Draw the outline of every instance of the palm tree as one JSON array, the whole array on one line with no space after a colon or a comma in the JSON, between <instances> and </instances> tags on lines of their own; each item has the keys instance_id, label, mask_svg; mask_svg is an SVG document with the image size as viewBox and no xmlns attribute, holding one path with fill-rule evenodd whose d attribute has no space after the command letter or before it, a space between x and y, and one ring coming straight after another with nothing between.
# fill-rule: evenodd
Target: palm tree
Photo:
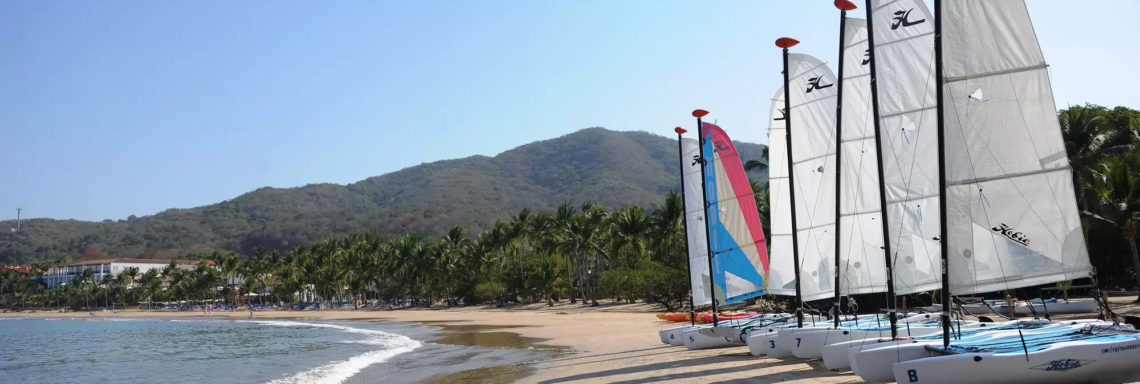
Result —
<instances>
[{"instance_id":1,"label":"palm tree","mask_svg":"<svg viewBox=\"0 0 1140 384\"><path fill-rule=\"evenodd\" d=\"M573 217L566 232L567 237L563 247L568 252L575 253L574 271L577 276L573 277L578 293L582 295L584 300L589 299L592 305L598 305L594 294L598 281L598 276L606 269L610 256L604 245L609 222L608 218L609 214L602 206L594 203L585 203L580 208L580 212Z\"/></svg>"},{"instance_id":2,"label":"palm tree","mask_svg":"<svg viewBox=\"0 0 1140 384\"><path fill-rule=\"evenodd\" d=\"M766 145L761 146L762 155L761 153L762 159L761 160L753 159L748 160L744 162L743 167L746 172L751 172L757 170L761 170L766 171L768 168L768 153L769 147Z\"/></svg>"},{"instance_id":3,"label":"palm tree","mask_svg":"<svg viewBox=\"0 0 1140 384\"><path fill-rule=\"evenodd\" d=\"M652 253L656 260L670 266L683 265L685 261L683 256L686 250L680 248L685 244L683 230L685 217L684 206L681 196L675 192L669 192L661 204L658 204L649 219L649 228L648 237L651 243Z\"/></svg>"},{"instance_id":4,"label":"palm tree","mask_svg":"<svg viewBox=\"0 0 1140 384\"><path fill-rule=\"evenodd\" d=\"M162 279L157 269L151 269L141 275L139 279L139 284L147 297L148 305L153 303L154 294L161 288L162 283Z\"/></svg>"},{"instance_id":5,"label":"palm tree","mask_svg":"<svg viewBox=\"0 0 1140 384\"><path fill-rule=\"evenodd\" d=\"M1078 206L1083 212L1090 209L1090 201L1085 197L1092 184L1085 182L1099 162L1107 156L1124 153L1135 147L1138 140L1137 133L1129 127L1112 124L1105 118L1109 111L1105 108L1093 105L1073 106L1060 112L1059 119L1066 149L1073 172L1073 178Z\"/></svg>"},{"instance_id":6,"label":"palm tree","mask_svg":"<svg viewBox=\"0 0 1140 384\"><path fill-rule=\"evenodd\" d=\"M753 191L756 205L762 228L763 228L766 239L770 237L770 202L768 189L753 180L748 180Z\"/></svg>"},{"instance_id":7,"label":"palm tree","mask_svg":"<svg viewBox=\"0 0 1140 384\"><path fill-rule=\"evenodd\" d=\"M611 238L615 255L624 255L624 265L635 269L644 253L644 239L648 234L650 225L645 215L644 207L633 205L615 210L611 216L612 224L612 234Z\"/></svg>"},{"instance_id":8,"label":"palm tree","mask_svg":"<svg viewBox=\"0 0 1140 384\"><path fill-rule=\"evenodd\" d=\"M81 274L81 275L76 277L77 281L77 291L82 292L84 300L84 305L85 309L89 307L89 303L87 291L87 286L94 283L94 272L89 268L85 268Z\"/></svg>"},{"instance_id":9,"label":"palm tree","mask_svg":"<svg viewBox=\"0 0 1140 384\"><path fill-rule=\"evenodd\" d=\"M430 266L430 261L424 246L420 238L417 234L409 234L399 237L395 241L395 253L396 257L399 261L396 265L401 276L400 282L406 287L406 291L412 301L413 305L416 305L421 297L423 285L423 278Z\"/></svg>"},{"instance_id":10,"label":"palm tree","mask_svg":"<svg viewBox=\"0 0 1140 384\"><path fill-rule=\"evenodd\" d=\"M440 284L445 296L448 306L458 305L458 301L464 290L473 289L472 279L473 275L470 255L473 249L471 241L464 230L457 226L452 226L447 235L440 239L435 247L437 268L435 274L441 278Z\"/></svg>"},{"instance_id":11,"label":"palm tree","mask_svg":"<svg viewBox=\"0 0 1140 384\"><path fill-rule=\"evenodd\" d=\"M136 267L128 267L121 272L117 277L115 284L117 286L116 295L117 299L122 298L124 307L131 301L134 284L138 277L139 273L139 269Z\"/></svg>"},{"instance_id":12,"label":"palm tree","mask_svg":"<svg viewBox=\"0 0 1140 384\"><path fill-rule=\"evenodd\" d=\"M1137 248L1137 231L1140 227L1140 152L1133 152L1127 155L1110 157L1101 162L1094 170L1091 188L1097 201L1095 205L1096 209L1092 216L1117 227L1128 243L1137 285L1140 289L1140 253ZM1136 299L1140 303L1140 296Z\"/></svg>"},{"instance_id":13,"label":"palm tree","mask_svg":"<svg viewBox=\"0 0 1140 384\"><path fill-rule=\"evenodd\" d=\"M232 282L235 278L241 259L237 254L230 252L226 252L214 251L210 257L215 263L224 280L225 293L228 299L231 295L233 289L229 289Z\"/></svg>"}]
</instances>

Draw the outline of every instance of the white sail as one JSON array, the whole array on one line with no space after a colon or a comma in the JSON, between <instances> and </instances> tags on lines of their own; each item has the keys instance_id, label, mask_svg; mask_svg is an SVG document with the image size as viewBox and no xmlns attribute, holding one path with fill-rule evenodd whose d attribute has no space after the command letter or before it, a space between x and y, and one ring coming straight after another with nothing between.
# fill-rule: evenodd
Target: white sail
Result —
<instances>
[{"instance_id":1,"label":"white sail","mask_svg":"<svg viewBox=\"0 0 1140 384\"><path fill-rule=\"evenodd\" d=\"M684 162L683 179L685 215L687 232L689 267L693 301L696 306L710 305L712 303L709 270L709 256L707 244L706 228L701 179L701 168L699 160L699 142L694 139L682 139L681 143Z\"/></svg>"},{"instance_id":2,"label":"white sail","mask_svg":"<svg viewBox=\"0 0 1140 384\"><path fill-rule=\"evenodd\" d=\"M869 46L865 19L847 18L844 26L842 97L841 120L842 130L840 166L840 237L839 250L840 286L842 294L860 294L882 292L886 291L886 271L883 250L884 239L882 225L878 170L878 153L875 141L870 88Z\"/></svg>"},{"instance_id":3,"label":"white sail","mask_svg":"<svg viewBox=\"0 0 1140 384\"><path fill-rule=\"evenodd\" d=\"M934 20L922 0L873 0L874 61L880 124L879 131L883 165L883 181L887 204L884 210L888 224L887 240L890 244L895 294L905 294L940 289L940 218L937 152L938 148L933 40Z\"/></svg>"},{"instance_id":4,"label":"white sail","mask_svg":"<svg viewBox=\"0 0 1140 384\"><path fill-rule=\"evenodd\" d=\"M949 261L951 290L955 295L988 292L1056 282L1089 276L1091 269L1077 211L1068 158L1058 122L1046 65L1023 0L946 1L942 7L943 31L944 113Z\"/></svg>"},{"instance_id":5,"label":"white sail","mask_svg":"<svg viewBox=\"0 0 1140 384\"><path fill-rule=\"evenodd\" d=\"M793 259L790 195L788 185L789 170L787 160L785 115L784 106L784 90L780 88L772 100L770 111L768 159L769 166L768 171L769 207L769 257L769 268L765 291L769 294L789 296L795 296L795 273Z\"/></svg>"},{"instance_id":6,"label":"white sail","mask_svg":"<svg viewBox=\"0 0 1140 384\"><path fill-rule=\"evenodd\" d=\"M835 130L836 114L836 79L834 74L823 62L812 56L801 54L790 54L788 58L790 110L792 141L792 183L795 187L795 209L800 270L800 289L802 300L814 300L832 297L834 293L835 230L836 142Z\"/></svg>"}]
</instances>

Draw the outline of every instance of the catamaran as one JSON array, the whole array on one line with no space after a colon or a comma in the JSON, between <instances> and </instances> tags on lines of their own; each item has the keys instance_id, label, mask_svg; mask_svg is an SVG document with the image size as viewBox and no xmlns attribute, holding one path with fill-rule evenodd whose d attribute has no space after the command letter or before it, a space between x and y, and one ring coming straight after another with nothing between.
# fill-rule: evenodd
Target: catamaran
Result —
<instances>
[{"instance_id":1,"label":"catamaran","mask_svg":"<svg viewBox=\"0 0 1140 384\"><path fill-rule=\"evenodd\" d=\"M686 210L686 234L689 244L696 244L689 251L691 273L693 297L707 298L713 309L713 327L720 326L716 310L717 306L746 300L762 295L768 264L767 248L756 208L754 195L735 147L729 137L719 126L700 121L707 111L697 110L692 113L697 119L700 141L696 143L682 139L679 145ZM740 336L723 337L713 332L705 332L709 327L692 325L661 331L661 339L675 345L684 345L692 350L745 344ZM734 325L759 323L768 324L782 321L786 316L768 314L756 316L729 324ZM698 259L703 259L709 268L696 267ZM703 256L699 256L702 244L707 244ZM682 128L677 128L678 137L685 132ZM710 271L701 276L698 271Z\"/></svg>"},{"instance_id":2,"label":"catamaran","mask_svg":"<svg viewBox=\"0 0 1140 384\"><path fill-rule=\"evenodd\" d=\"M1140 377L1140 366L1135 365L1140 349L1140 334L1119 325L1099 323L1075 324L1029 331L1024 323L1013 324L1015 329L952 339L949 300L951 293L958 295L998 291L1087 277L1091 270L1076 208L1070 168L1056 117L1046 66L1023 0L935 2L936 13L931 17L920 0L870 0L867 8L872 37L887 36L884 48L873 44L871 62L875 68L910 62L912 77L878 78L881 87L895 87L911 79L930 86L934 100L924 97L919 110L931 112L934 121L917 120L923 132L934 130L939 200L942 277L942 340L897 343L850 353L852 369L867 381L893 378L900 382L1119 382ZM930 33L917 29L901 32L927 23ZM933 68L927 74L914 68ZM879 114L885 126L889 115Z\"/></svg>"},{"instance_id":3,"label":"catamaran","mask_svg":"<svg viewBox=\"0 0 1140 384\"><path fill-rule=\"evenodd\" d=\"M880 140L875 127L870 88L871 82L868 33L865 20L847 17L847 12L858 8L848 0L838 0L834 5L840 10L839 79L836 85L836 102L834 146L836 152L835 211L837 227L835 233L835 308L839 309L841 294L887 293L888 305L885 322L866 322L853 326L836 323L832 327L791 332L795 341L791 349L792 355L804 358L819 358L824 345L871 337L897 336L899 330L894 298L897 293L911 293L926 289L936 282L931 263L924 263L919 251L928 248L888 241L885 235L891 232L888 222L905 222L907 212L893 209L900 198L910 199L917 196L898 192L907 190L909 183L899 183L901 187L888 192L881 180L901 180L903 177L885 178L882 171L883 158L877 144ZM940 329L929 314L904 317L902 330L909 336L937 333ZM903 279L901 291L897 290L891 269L898 271ZM914 159L896 159L898 165L912 164ZM900 253L910 256L900 260L894 260ZM901 252L892 255L891 248ZM889 217L883 217L884 208Z\"/></svg>"},{"instance_id":4,"label":"catamaran","mask_svg":"<svg viewBox=\"0 0 1140 384\"><path fill-rule=\"evenodd\" d=\"M830 298L834 291L832 278L834 260L835 200L835 152L833 147L835 112L835 76L820 60L805 54L790 54L787 50L799 42L790 38L781 38L776 44L784 50L784 87L773 99L769 131L770 177L769 181L773 238L772 251L774 255L791 255L791 264L774 264L768 285L769 293L795 296L796 325L767 332L753 332L746 339L752 353L778 357L791 356L788 334L796 330L823 324L804 321L803 302ZM793 139L791 126L801 123L795 129L797 139ZM773 258L787 262L787 256Z\"/></svg>"},{"instance_id":5,"label":"catamaran","mask_svg":"<svg viewBox=\"0 0 1140 384\"><path fill-rule=\"evenodd\" d=\"M695 310L696 306L706 306L712 303L710 286L712 281L709 272L707 240L704 229L705 215L702 202L703 198L700 162L694 160L700 157L700 147L697 140L682 138L688 130L678 126L674 130L678 139L678 158L682 184L681 190L684 209L683 226L687 251L690 293L690 306L689 311L690 325L663 329L658 332L664 344L683 345L682 333L702 327L697 325Z\"/></svg>"}]
</instances>

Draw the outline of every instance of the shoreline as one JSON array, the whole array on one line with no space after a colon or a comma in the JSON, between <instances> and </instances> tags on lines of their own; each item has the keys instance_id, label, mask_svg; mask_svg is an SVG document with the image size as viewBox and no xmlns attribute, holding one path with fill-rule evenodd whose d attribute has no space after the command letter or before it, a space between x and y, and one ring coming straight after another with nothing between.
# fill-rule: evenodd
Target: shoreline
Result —
<instances>
[{"instance_id":1,"label":"shoreline","mask_svg":"<svg viewBox=\"0 0 1140 384\"><path fill-rule=\"evenodd\" d=\"M864 382L851 372L835 372L824 369L820 360L762 358L753 356L744 347L706 350L688 350L661 344L657 334L658 330L679 325L655 319L659 308L644 304L613 304L591 307L563 302L550 307L543 303L505 307L413 308L382 310L269 311L254 313L254 320L294 318L337 321L390 321L416 323L444 328L432 343L487 343L494 347L531 348L562 348L552 357L529 363L483 367L440 376L427 381L433 383L454 382L499 383L511 382L552 384L565 383L614 382L631 384L653 382L856 383ZM239 320L249 319L249 311L214 312L208 317L200 312L161 312L122 310L111 312L95 312L95 317L173 318L201 318L218 317ZM30 317L34 318L91 317L88 312L37 312L31 313L1 313L0 317ZM1128 298L1113 298L1113 306L1122 314L1138 314L1140 307ZM1080 317L1096 317L1094 313ZM504 332L518 336L503 336Z\"/></svg>"},{"instance_id":2,"label":"shoreline","mask_svg":"<svg viewBox=\"0 0 1140 384\"><path fill-rule=\"evenodd\" d=\"M850 373L834 373L823 369L819 361L788 361L753 357L744 349L736 348L692 351L660 344L657 330L677 325L656 319L657 307L644 304L613 304L591 307L563 302L550 307L543 303L507 307L411 308L388 310L266 311L254 313L253 320L297 318L333 321L390 321L419 323L445 329L436 339L445 339L464 333L470 339L485 337L487 333L505 332L519 336L509 347L541 348L550 347L563 349L552 357L529 363L483 367L437 377L428 382L523 383L652 382L707 382L730 381L767 382L775 381L841 383L862 381ZM211 313L143 311L129 309L94 313L96 318L218 318L249 320L249 311L220 311ZM37 311L32 313L2 313L0 317L61 318L92 318L88 312L69 312ZM464 342L452 339L443 342Z\"/></svg>"},{"instance_id":3,"label":"shoreline","mask_svg":"<svg viewBox=\"0 0 1140 384\"><path fill-rule=\"evenodd\" d=\"M515 363L494 364L452 372L445 372L422 382L429 383L450 383L460 381L470 383L494 384L515 382L533 373L535 362L573 353L572 348L544 343L549 339L521 335L516 329L530 327L526 325L471 323L467 320L420 320L410 319L405 316L390 316L393 312L412 311L437 311L442 309L409 308L392 310L356 310L346 309L319 311L269 311L255 312L251 318L248 311L216 311L208 313L193 311L161 311L130 309L107 311L82 311L62 312L52 311L8 312L0 313L0 318L53 319L128 319L173 320L178 319L244 321L312 321L387 322L411 324L437 328L434 333L417 340L423 343L503 349L529 350L546 355L535 360Z\"/></svg>"}]
</instances>

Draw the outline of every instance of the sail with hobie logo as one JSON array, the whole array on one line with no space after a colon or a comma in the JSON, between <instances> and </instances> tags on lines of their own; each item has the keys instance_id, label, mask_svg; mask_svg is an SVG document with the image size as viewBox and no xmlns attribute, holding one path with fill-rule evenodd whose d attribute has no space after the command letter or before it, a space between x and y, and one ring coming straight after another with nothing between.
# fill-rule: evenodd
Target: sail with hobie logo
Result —
<instances>
[{"instance_id":1,"label":"sail with hobie logo","mask_svg":"<svg viewBox=\"0 0 1140 384\"><path fill-rule=\"evenodd\" d=\"M699 158L699 142L694 139L681 139L683 175L684 202L687 238L692 301L694 306L704 306L712 303L709 273L708 252L706 237L705 215L703 211L701 184L701 170Z\"/></svg>"},{"instance_id":2,"label":"sail with hobie logo","mask_svg":"<svg viewBox=\"0 0 1140 384\"><path fill-rule=\"evenodd\" d=\"M768 267L768 258L764 236L755 202L754 194L735 147L725 132L714 124L702 123L704 170L709 244L714 284L714 292L717 303L733 303L762 295Z\"/></svg>"},{"instance_id":3,"label":"sail with hobie logo","mask_svg":"<svg viewBox=\"0 0 1140 384\"><path fill-rule=\"evenodd\" d=\"M1071 168L1056 113L1047 67L1024 1L995 1L949 2L943 5L943 61L945 118L946 187L950 290L955 295L1000 291L1076 279L1092 275L1076 202Z\"/></svg>"}]
</instances>

